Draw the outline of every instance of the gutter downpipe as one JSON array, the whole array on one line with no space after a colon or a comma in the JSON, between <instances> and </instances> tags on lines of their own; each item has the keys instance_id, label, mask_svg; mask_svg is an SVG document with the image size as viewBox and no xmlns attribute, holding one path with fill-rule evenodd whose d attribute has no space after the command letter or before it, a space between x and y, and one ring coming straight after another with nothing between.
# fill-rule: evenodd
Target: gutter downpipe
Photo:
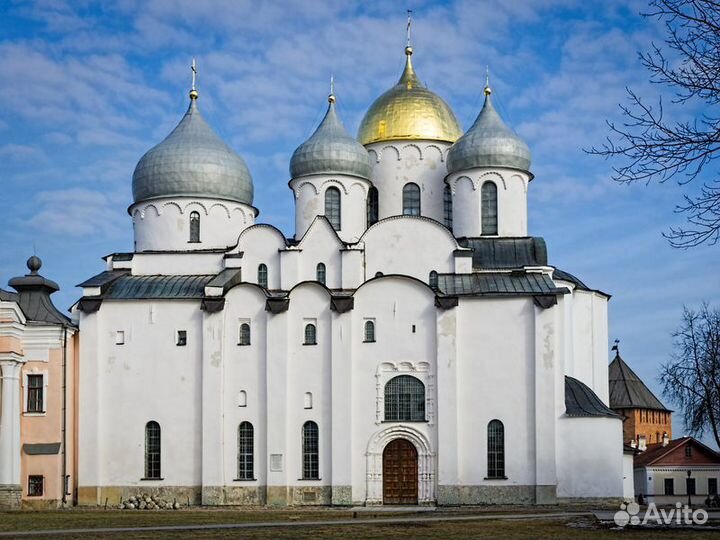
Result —
<instances>
[{"instance_id":1,"label":"gutter downpipe","mask_svg":"<svg viewBox=\"0 0 720 540\"><path fill-rule=\"evenodd\" d=\"M67 503L67 493L68 489L67 480L67 457L66 446L67 438L66 434L67 418L66 420L67 412L67 326L63 324L63 342L62 365L62 454L62 477L61 481L62 495L62 506L65 507Z\"/></svg>"}]
</instances>

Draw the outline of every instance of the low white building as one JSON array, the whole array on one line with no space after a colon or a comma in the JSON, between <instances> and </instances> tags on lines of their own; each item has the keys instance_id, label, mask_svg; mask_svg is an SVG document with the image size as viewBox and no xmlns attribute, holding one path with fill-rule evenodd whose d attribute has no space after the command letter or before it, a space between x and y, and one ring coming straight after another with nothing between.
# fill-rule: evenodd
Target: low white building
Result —
<instances>
[{"instance_id":1,"label":"low white building","mask_svg":"<svg viewBox=\"0 0 720 540\"><path fill-rule=\"evenodd\" d=\"M562 500L620 500L623 495L622 420L608 408L607 295L549 264L544 240L527 232L527 194L532 178L529 147L504 124L493 107L489 87L477 121L464 135L448 104L421 84L412 66L409 46L406 68L397 84L375 101L362 122L357 141L346 132L336 114L334 95L319 129L292 155L290 187L296 200L296 235L290 239L272 225L256 223L251 176L242 160L215 135L200 116L194 89L188 112L170 136L140 159L133 178L134 203L129 208L135 232L135 251L107 256L107 271L82 283L83 296L76 306L80 322L80 503L95 504L141 492L157 492L195 503L284 505L550 503Z\"/></svg>"}]
</instances>

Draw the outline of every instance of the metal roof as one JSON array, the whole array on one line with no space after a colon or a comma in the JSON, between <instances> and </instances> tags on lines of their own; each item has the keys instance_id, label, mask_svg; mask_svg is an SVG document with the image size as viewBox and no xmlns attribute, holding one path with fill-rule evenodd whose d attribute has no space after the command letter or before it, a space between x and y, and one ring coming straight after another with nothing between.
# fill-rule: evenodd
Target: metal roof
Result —
<instances>
[{"instance_id":1,"label":"metal roof","mask_svg":"<svg viewBox=\"0 0 720 540\"><path fill-rule=\"evenodd\" d=\"M447 158L447 169L450 174L460 171L481 167L506 167L529 172L531 157L530 150L526 143L505 124L493 106L490 94L487 92L484 105L473 125L449 150Z\"/></svg>"},{"instance_id":2,"label":"metal roof","mask_svg":"<svg viewBox=\"0 0 720 540\"><path fill-rule=\"evenodd\" d=\"M631 369L618 353L609 366L609 381L610 405L613 409L634 408L651 409L665 411L670 411L660 401L648 388L644 383Z\"/></svg>"},{"instance_id":3,"label":"metal roof","mask_svg":"<svg viewBox=\"0 0 720 540\"><path fill-rule=\"evenodd\" d=\"M547 266L547 249L544 239L540 237L524 237L506 238L484 237L465 237L457 239L460 246L472 249L473 269L503 269L522 268L526 266Z\"/></svg>"},{"instance_id":4,"label":"metal roof","mask_svg":"<svg viewBox=\"0 0 720 540\"><path fill-rule=\"evenodd\" d=\"M553 275L554 279L566 281L572 283L579 289L588 291L592 290L582 281L574 275L559 269L555 268Z\"/></svg>"},{"instance_id":5,"label":"metal roof","mask_svg":"<svg viewBox=\"0 0 720 540\"><path fill-rule=\"evenodd\" d=\"M124 300L139 299L201 299L204 295L204 287L216 276L212 275L164 275L142 276L131 276L127 275L119 278L111 284L103 296L106 299Z\"/></svg>"},{"instance_id":6,"label":"metal roof","mask_svg":"<svg viewBox=\"0 0 720 540\"><path fill-rule=\"evenodd\" d=\"M292 178L313 174L325 173L330 174L346 174L363 178L369 179L371 174L370 158L366 149L348 133L337 116L333 99L329 104L326 114L318 127L308 140L301 144L294 152L290 161L290 173Z\"/></svg>"},{"instance_id":7,"label":"metal roof","mask_svg":"<svg viewBox=\"0 0 720 540\"><path fill-rule=\"evenodd\" d=\"M135 169L132 182L133 196L135 202L162 197L179 196L191 196L227 199L251 205L253 201L253 182L249 171L243 159L218 137L202 117L196 105L196 99L192 99L188 110L176 128L160 143L148 151L140 160Z\"/></svg>"},{"instance_id":8,"label":"metal roof","mask_svg":"<svg viewBox=\"0 0 720 540\"><path fill-rule=\"evenodd\" d=\"M18 301L18 297L17 293L9 292L11 291L6 291L0 288L0 301L16 302Z\"/></svg>"},{"instance_id":9,"label":"metal roof","mask_svg":"<svg viewBox=\"0 0 720 540\"><path fill-rule=\"evenodd\" d=\"M573 417L606 417L623 418L605 405L599 397L586 385L573 377L565 376L565 397L566 415Z\"/></svg>"},{"instance_id":10,"label":"metal roof","mask_svg":"<svg viewBox=\"0 0 720 540\"><path fill-rule=\"evenodd\" d=\"M129 273L129 270L116 271L104 271L77 285L77 287L104 287L120 277Z\"/></svg>"},{"instance_id":11,"label":"metal roof","mask_svg":"<svg viewBox=\"0 0 720 540\"><path fill-rule=\"evenodd\" d=\"M8 284L18 292L14 300L19 306L28 321L65 325L72 325L72 321L58 310L50 299L50 295L59 290L57 283L41 276L38 272L43 262L38 257L34 256L27 260L27 265L31 273L24 276L12 278Z\"/></svg>"},{"instance_id":12,"label":"metal roof","mask_svg":"<svg viewBox=\"0 0 720 540\"><path fill-rule=\"evenodd\" d=\"M445 274L438 274L438 290L445 295L469 295L508 296L546 295L567 294L568 288L557 288L548 275L539 273L501 273Z\"/></svg>"}]
</instances>

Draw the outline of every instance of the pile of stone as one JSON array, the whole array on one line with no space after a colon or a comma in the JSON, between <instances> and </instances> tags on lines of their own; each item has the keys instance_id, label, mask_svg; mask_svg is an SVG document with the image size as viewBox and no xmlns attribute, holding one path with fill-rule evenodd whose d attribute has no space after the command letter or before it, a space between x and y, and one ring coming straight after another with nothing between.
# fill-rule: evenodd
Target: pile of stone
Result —
<instances>
[{"instance_id":1,"label":"pile of stone","mask_svg":"<svg viewBox=\"0 0 720 540\"><path fill-rule=\"evenodd\" d=\"M180 504L175 500L171 502L164 499L146 494L141 494L143 495L129 497L126 501L121 501L118 507L121 510L177 510L180 508Z\"/></svg>"}]
</instances>

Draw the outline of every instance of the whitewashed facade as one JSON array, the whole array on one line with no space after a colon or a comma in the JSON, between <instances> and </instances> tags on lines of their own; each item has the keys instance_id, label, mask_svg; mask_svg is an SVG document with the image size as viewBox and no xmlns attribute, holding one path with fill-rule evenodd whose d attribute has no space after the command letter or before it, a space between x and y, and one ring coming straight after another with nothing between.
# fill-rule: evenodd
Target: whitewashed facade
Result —
<instances>
[{"instance_id":1,"label":"whitewashed facade","mask_svg":"<svg viewBox=\"0 0 720 540\"><path fill-rule=\"evenodd\" d=\"M369 175L364 178L363 167L348 168L330 151L317 169L289 181L296 203L296 236L290 240L270 224L256 224L251 199L229 201L187 189L135 201L130 210L136 233L136 250L107 257L107 272L86 281L76 310L81 330L80 361L79 495L81 504L113 503L136 492L159 492L191 503L288 505L548 503L573 499L620 499L623 495L622 421L607 409L607 295L548 265L543 239L527 237L527 196L532 175L527 171L492 163L448 174L447 157L454 141L422 132L366 145ZM497 187L496 233L488 234L492 216L483 217L482 184L491 178ZM488 428L495 419L503 424L502 449L493 438L493 467L488 462ZM414 216L402 191L409 180L420 187L420 207ZM386 395L397 376L410 376L420 398L407 389ZM189 243L191 209L200 208L200 235ZM339 190L339 216L328 206L327 189ZM454 225L445 222L444 190L449 189ZM158 447L147 423L156 422L160 430L159 457L148 456ZM369 190L378 189L377 215L368 211ZM239 436L243 422L252 424L252 442ZM316 446L312 430L303 433L307 421L317 425ZM575 391L569 404L567 377L572 377ZM333 98L325 121L335 122Z\"/></svg>"}]
</instances>

